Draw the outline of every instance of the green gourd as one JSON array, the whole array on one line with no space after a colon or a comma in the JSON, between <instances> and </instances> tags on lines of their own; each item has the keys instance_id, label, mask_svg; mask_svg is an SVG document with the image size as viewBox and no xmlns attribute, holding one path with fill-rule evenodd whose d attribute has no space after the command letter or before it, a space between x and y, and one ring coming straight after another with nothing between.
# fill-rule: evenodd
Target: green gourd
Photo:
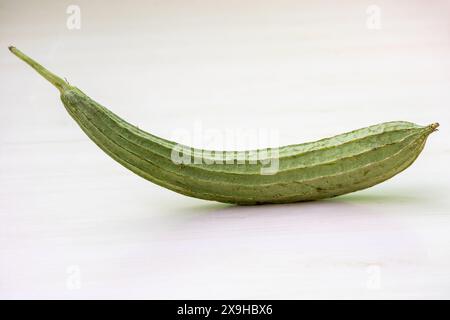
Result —
<instances>
[{"instance_id":1,"label":"green gourd","mask_svg":"<svg viewBox=\"0 0 450 320\"><path fill-rule=\"evenodd\" d=\"M169 141L138 129L93 100L77 88L69 84L14 47L9 47L10 51L28 64L57 88L60 92L62 101L69 114L94 143L115 160L136 174L163 187L191 197L228 203L245 204L284 203L315 200L337 196L367 188L389 179L411 165L423 149L428 135L438 128L437 123L426 126L400 121L383 123L312 142L271 149L244 151L219 151L196 149Z\"/></svg>"}]
</instances>

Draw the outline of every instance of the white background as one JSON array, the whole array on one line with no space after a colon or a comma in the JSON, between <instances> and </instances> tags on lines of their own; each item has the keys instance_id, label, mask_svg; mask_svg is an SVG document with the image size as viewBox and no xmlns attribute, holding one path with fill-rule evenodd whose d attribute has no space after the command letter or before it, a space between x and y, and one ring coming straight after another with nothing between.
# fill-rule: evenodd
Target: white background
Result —
<instances>
[{"instance_id":1,"label":"white background","mask_svg":"<svg viewBox=\"0 0 450 320\"><path fill-rule=\"evenodd\" d=\"M450 1L307 1L127 1L18 1L0 1L0 298L450 298L450 172L449 113L450 103ZM136 176L105 156L80 130L62 107L57 90L7 50L13 44L124 118L159 136L170 138L178 129L193 133L196 122L206 130L230 131L266 129L276 131L279 145L299 143L386 121L403 120L422 124L441 122L440 131L431 135L421 156L409 169L385 183L358 193L319 202L249 207L238 207L188 198L158 187ZM81 29L68 30L66 8L73 3L81 8ZM375 5L381 10L381 29L370 29L368 6ZM222 147L208 140L192 142L198 147Z\"/></svg>"}]
</instances>

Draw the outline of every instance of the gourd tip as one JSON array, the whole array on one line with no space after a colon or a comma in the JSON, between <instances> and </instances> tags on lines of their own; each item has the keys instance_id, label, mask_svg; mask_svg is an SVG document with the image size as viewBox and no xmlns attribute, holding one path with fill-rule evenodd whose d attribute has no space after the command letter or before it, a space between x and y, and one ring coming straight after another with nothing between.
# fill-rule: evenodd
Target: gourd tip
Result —
<instances>
[{"instance_id":1,"label":"gourd tip","mask_svg":"<svg viewBox=\"0 0 450 320\"><path fill-rule=\"evenodd\" d=\"M439 127L439 123L434 123L432 124L431 125L432 130L433 129L437 129Z\"/></svg>"},{"instance_id":2,"label":"gourd tip","mask_svg":"<svg viewBox=\"0 0 450 320\"><path fill-rule=\"evenodd\" d=\"M8 49L12 52L14 48L15 50L15 47L13 46L9 46Z\"/></svg>"}]
</instances>

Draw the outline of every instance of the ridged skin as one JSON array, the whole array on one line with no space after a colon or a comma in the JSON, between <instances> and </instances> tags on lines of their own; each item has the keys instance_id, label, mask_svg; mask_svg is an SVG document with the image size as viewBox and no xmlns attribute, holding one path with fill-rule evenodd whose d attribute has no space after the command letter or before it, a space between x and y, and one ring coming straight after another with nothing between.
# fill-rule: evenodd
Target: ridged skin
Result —
<instances>
[{"instance_id":1,"label":"ridged skin","mask_svg":"<svg viewBox=\"0 0 450 320\"><path fill-rule=\"evenodd\" d=\"M104 107L94 101L78 89L68 84L16 49L10 49L13 53L29 64L60 90L62 102L71 116L88 136L104 151L119 163L142 177L159 185L185 195L203 199L229 203L246 204L281 203L315 200L332 197L367 188L390 178L410 166L421 152L429 134L437 129L437 123L425 127L406 122L389 122L357 130L314 142L280 147L277 154L267 154L266 160L278 159L278 169L275 174L263 175L260 170L270 165L260 161L249 164L249 160L258 150L227 153L227 162L219 163L215 162L223 152L207 150L206 157L204 150L192 149L192 157L203 155L202 163L191 162L184 164L175 163L171 158L173 149L178 146L175 142L169 141L147 133L128 123Z\"/></svg>"}]
</instances>

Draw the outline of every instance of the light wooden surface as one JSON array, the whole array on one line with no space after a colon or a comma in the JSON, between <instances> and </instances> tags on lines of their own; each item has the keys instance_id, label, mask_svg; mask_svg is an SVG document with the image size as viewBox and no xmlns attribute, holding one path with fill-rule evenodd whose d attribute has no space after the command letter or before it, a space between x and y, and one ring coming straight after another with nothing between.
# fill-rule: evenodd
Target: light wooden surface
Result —
<instances>
[{"instance_id":1,"label":"light wooden surface","mask_svg":"<svg viewBox=\"0 0 450 320\"><path fill-rule=\"evenodd\" d=\"M434 298L450 298L450 145L449 141L450 99L450 10L449 1L370 1L345 1L345 5L319 1L132 1L128 3L105 1L78 1L81 11L81 30L68 30L65 1L1 1L0 12L0 298ZM264 130L276 133L276 144L298 143L385 121L406 120L422 124L440 121L440 131L431 136L422 155L413 166L388 182L361 192L321 202L270 206L236 207L187 198L158 187L130 173L101 152L72 121L60 103L56 90L8 52L7 46L13 44L126 119L155 134L170 138L181 133L199 147L222 147L220 142L203 137L204 131L215 130L219 133ZM367 28L367 8L375 3L381 11L381 30ZM193 136L200 126L200 140Z\"/></svg>"}]
</instances>

